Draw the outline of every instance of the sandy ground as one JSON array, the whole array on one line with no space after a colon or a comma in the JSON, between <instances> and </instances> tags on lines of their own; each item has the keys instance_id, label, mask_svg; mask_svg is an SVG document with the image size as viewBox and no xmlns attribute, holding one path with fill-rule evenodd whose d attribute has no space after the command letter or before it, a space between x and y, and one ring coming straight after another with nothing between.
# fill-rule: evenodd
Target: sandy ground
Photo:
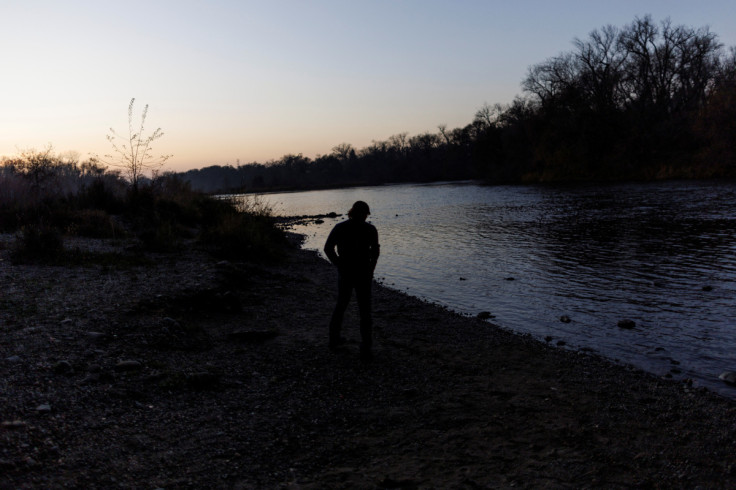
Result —
<instances>
[{"instance_id":1,"label":"sandy ground","mask_svg":"<svg viewBox=\"0 0 736 490\"><path fill-rule=\"evenodd\" d=\"M370 364L359 361L357 316L352 304L343 331L349 342L341 353L327 350L327 325L335 297L335 270L312 252L293 250L286 264L273 265L221 262L195 250L172 256L151 256L149 265L60 267L10 264L7 237L0 247L0 488L736 488L736 404L704 390L662 379L582 353L555 348L530 338L509 333L478 319L465 317L377 285L374 290L375 358Z\"/></svg>"}]
</instances>

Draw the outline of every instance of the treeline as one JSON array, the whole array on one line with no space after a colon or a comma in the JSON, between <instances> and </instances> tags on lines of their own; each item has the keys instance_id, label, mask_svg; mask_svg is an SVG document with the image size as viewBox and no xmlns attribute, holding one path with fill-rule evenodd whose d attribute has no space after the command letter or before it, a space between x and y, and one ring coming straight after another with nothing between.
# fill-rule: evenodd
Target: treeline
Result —
<instances>
[{"instance_id":1,"label":"treeline","mask_svg":"<svg viewBox=\"0 0 736 490\"><path fill-rule=\"evenodd\" d=\"M574 41L574 49L531 67L522 85L524 93L509 105L484 105L467 126L450 130L441 125L436 132L411 136L404 132L358 150L345 142L333 148L331 154L311 159L300 155L287 155L277 161L233 166L214 166L186 172L181 176L196 189L210 192L279 190L412 181L428 181L479 178L494 182L519 182L726 177L736 177L736 49L727 50L708 29L676 26L667 20L656 24L648 15L621 28L606 26Z\"/></svg>"},{"instance_id":2,"label":"treeline","mask_svg":"<svg viewBox=\"0 0 736 490\"><path fill-rule=\"evenodd\" d=\"M278 160L264 164L256 163L233 166L212 166L185 172L180 176L190 183L194 189L207 192L286 190L349 186L354 185L371 185L392 182L454 180L471 178L476 174L472 167L472 160L467 153L471 151L470 139L462 147L443 143L438 135L428 133L409 138L406 132L391 137L386 141L375 141L368 147L357 150L347 143L336 146L330 154L311 159L302 155L287 155Z\"/></svg>"}]
</instances>

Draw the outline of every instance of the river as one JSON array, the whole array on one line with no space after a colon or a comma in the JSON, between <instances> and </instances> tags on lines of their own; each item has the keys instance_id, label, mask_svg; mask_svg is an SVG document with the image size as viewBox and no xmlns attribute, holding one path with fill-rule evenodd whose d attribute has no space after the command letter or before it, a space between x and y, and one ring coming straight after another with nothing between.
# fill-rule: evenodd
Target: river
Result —
<instances>
[{"instance_id":1,"label":"river","mask_svg":"<svg viewBox=\"0 0 736 490\"><path fill-rule=\"evenodd\" d=\"M688 379L728 397L736 397L736 390L718 379L720 372L736 370L736 182L681 182L559 186L524 185L490 186L472 182L384 186L261 195L279 216L345 213L355 200L365 200L371 207L370 221L379 229L382 252L375 278L386 285L473 316L484 310L492 315L491 322L569 348L589 351L674 379ZM320 250L329 231L343 216L320 224L298 225L292 230L306 235L305 248ZM634 329L621 329L617 323L624 318L635 321Z\"/></svg>"}]
</instances>

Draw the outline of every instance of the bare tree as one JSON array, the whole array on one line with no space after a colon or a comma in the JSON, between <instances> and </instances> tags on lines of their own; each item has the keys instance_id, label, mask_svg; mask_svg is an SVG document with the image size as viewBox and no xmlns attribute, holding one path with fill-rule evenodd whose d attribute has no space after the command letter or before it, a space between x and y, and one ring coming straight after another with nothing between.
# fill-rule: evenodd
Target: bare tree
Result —
<instances>
[{"instance_id":1,"label":"bare tree","mask_svg":"<svg viewBox=\"0 0 736 490\"><path fill-rule=\"evenodd\" d=\"M438 129L440 134L446 145L450 145L452 141L451 140L450 134L447 129L447 125L443 123L438 126Z\"/></svg>"},{"instance_id":2,"label":"bare tree","mask_svg":"<svg viewBox=\"0 0 736 490\"><path fill-rule=\"evenodd\" d=\"M577 53L580 88L595 110L612 110L620 107L624 98L621 88L622 68L626 60L626 52L619 42L619 30L611 25L607 25L601 29L591 32L588 40L575 39L574 44L577 49Z\"/></svg>"},{"instance_id":3,"label":"bare tree","mask_svg":"<svg viewBox=\"0 0 736 490\"><path fill-rule=\"evenodd\" d=\"M624 81L624 92L631 95L631 103L647 108L655 108L663 112L697 107L702 105L722 55L722 45L717 41L717 36L706 28L696 29L683 26L673 26L669 20L662 21L660 27L656 26L649 15L641 19L636 19L633 24L623 31L619 41L627 51L627 63Z\"/></svg>"},{"instance_id":4,"label":"bare tree","mask_svg":"<svg viewBox=\"0 0 736 490\"><path fill-rule=\"evenodd\" d=\"M332 148L332 154L336 157L341 160L347 160L355 156L355 151L353 147L350 143L342 143Z\"/></svg>"},{"instance_id":5,"label":"bare tree","mask_svg":"<svg viewBox=\"0 0 736 490\"><path fill-rule=\"evenodd\" d=\"M52 145L48 144L44 150L40 151L33 149L28 149L21 152L19 157L7 161L6 165L12 166L17 171L26 177L32 184L35 189L40 189L43 183L53 175L55 170L59 165L59 160L54 154Z\"/></svg>"},{"instance_id":6,"label":"bare tree","mask_svg":"<svg viewBox=\"0 0 736 490\"><path fill-rule=\"evenodd\" d=\"M140 125L138 131L134 132L133 119L134 98L129 102L128 113L129 131L127 137L121 136L112 127L107 137L115 153L104 157L109 161L99 160L104 163L121 168L128 177L134 190L138 188L138 182L146 170L157 171L172 155L162 155L154 157L151 144L165 134L159 127L149 135L144 137L144 127L148 110L148 105L145 106L142 112Z\"/></svg>"},{"instance_id":7,"label":"bare tree","mask_svg":"<svg viewBox=\"0 0 736 490\"><path fill-rule=\"evenodd\" d=\"M556 57L551 58L542 63L530 67L527 76L522 83L523 90L536 96L543 105L549 100L553 99L568 91L576 89L579 81L578 61L573 53L564 53Z\"/></svg>"},{"instance_id":8,"label":"bare tree","mask_svg":"<svg viewBox=\"0 0 736 490\"><path fill-rule=\"evenodd\" d=\"M389 137L389 143L390 147L403 156L407 152L409 148L408 139L408 132L402 132Z\"/></svg>"},{"instance_id":9,"label":"bare tree","mask_svg":"<svg viewBox=\"0 0 736 490\"><path fill-rule=\"evenodd\" d=\"M492 106L485 102L483 105L475 114L474 122L478 122L482 129L487 129L495 125L500 115L503 111L503 107L497 103Z\"/></svg>"}]
</instances>

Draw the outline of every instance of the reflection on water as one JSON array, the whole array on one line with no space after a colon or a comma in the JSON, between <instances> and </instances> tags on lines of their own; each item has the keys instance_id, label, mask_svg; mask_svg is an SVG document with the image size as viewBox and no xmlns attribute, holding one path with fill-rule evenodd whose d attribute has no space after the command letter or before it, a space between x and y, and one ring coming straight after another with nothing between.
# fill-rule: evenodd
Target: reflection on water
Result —
<instances>
[{"instance_id":1,"label":"reflection on water","mask_svg":"<svg viewBox=\"0 0 736 490\"><path fill-rule=\"evenodd\" d=\"M736 369L736 187L735 183L681 182L649 184L590 185L569 187L527 186L482 186L471 183L423 185L404 185L267 195L263 197L282 215L307 215L345 212L356 199L364 200L372 206L371 219L381 235L382 255L376 274L385 284L469 314L490 310L496 323L514 330L565 342L570 346L589 349L661 375L692 379L728 396L736 396L736 391L716 379L721 372ZM294 229L307 235L306 248L321 249L329 229L343 217ZM617 321L624 318L637 322L634 330L618 329ZM572 319L568 324L559 320L563 315Z\"/></svg>"}]
</instances>

